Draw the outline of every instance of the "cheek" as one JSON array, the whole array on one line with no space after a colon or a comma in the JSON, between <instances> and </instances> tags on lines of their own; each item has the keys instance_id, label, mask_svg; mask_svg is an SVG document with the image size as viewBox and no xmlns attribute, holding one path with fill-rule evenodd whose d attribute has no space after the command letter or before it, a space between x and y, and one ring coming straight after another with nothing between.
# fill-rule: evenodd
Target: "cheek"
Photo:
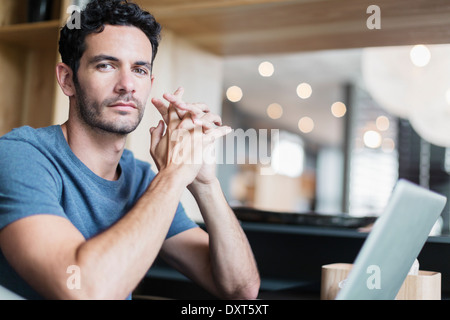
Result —
<instances>
[{"instance_id":1,"label":"cheek","mask_svg":"<svg viewBox=\"0 0 450 320\"><path fill-rule=\"evenodd\" d=\"M98 79L94 77L90 77L89 79L85 79L82 83L80 80L80 84L84 95L89 101L94 102L100 104L109 97L111 97L112 91L108 84L108 81L105 79Z\"/></svg>"},{"instance_id":2,"label":"cheek","mask_svg":"<svg viewBox=\"0 0 450 320\"><path fill-rule=\"evenodd\" d=\"M144 107L145 107L148 102L150 98L151 90L152 86L150 81L143 81L142 85L141 85L135 89L137 89L135 95L134 93L134 98L138 100L143 108Z\"/></svg>"},{"instance_id":3,"label":"cheek","mask_svg":"<svg viewBox=\"0 0 450 320\"><path fill-rule=\"evenodd\" d=\"M103 94L106 95L111 92L113 91L113 85L112 76L99 76L95 74L88 78L87 80L86 78L86 88L91 91L92 94L99 95Z\"/></svg>"}]
</instances>

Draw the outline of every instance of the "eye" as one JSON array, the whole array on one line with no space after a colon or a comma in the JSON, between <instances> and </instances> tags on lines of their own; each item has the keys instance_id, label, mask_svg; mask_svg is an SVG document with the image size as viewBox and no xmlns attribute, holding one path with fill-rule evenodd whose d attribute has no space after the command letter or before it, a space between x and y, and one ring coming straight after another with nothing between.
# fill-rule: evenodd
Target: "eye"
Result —
<instances>
[{"instance_id":1,"label":"eye","mask_svg":"<svg viewBox=\"0 0 450 320\"><path fill-rule=\"evenodd\" d=\"M135 67L134 72L140 75L145 76L149 73L148 72L146 69L142 68L136 68Z\"/></svg>"},{"instance_id":2,"label":"eye","mask_svg":"<svg viewBox=\"0 0 450 320\"><path fill-rule=\"evenodd\" d=\"M113 68L114 67L110 64L106 63L101 63L96 66L96 68L99 70L112 70Z\"/></svg>"}]
</instances>

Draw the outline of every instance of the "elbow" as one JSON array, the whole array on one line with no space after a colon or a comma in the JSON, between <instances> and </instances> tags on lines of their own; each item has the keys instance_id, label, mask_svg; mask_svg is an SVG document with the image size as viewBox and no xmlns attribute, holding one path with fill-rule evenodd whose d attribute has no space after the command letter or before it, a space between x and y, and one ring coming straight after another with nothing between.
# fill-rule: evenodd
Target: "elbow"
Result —
<instances>
[{"instance_id":1,"label":"elbow","mask_svg":"<svg viewBox=\"0 0 450 320\"><path fill-rule=\"evenodd\" d=\"M70 279L58 281L57 285L55 285L54 290L50 291L53 294L48 294L46 298L61 300L121 300L126 299L128 295L124 294L125 290L119 290L118 288L114 288L108 283L101 280L103 279L91 279L86 275L82 279L82 281L76 282L72 282Z\"/></svg>"},{"instance_id":2,"label":"elbow","mask_svg":"<svg viewBox=\"0 0 450 320\"><path fill-rule=\"evenodd\" d=\"M252 284L251 284L243 290L242 289L241 296L242 298L240 299L247 300L254 300L258 298L260 287L260 279L258 275L258 278L254 280Z\"/></svg>"},{"instance_id":3,"label":"elbow","mask_svg":"<svg viewBox=\"0 0 450 320\"><path fill-rule=\"evenodd\" d=\"M98 281L94 281L82 283L80 287L66 290L67 299L72 300L124 300L128 298L130 294L125 287L112 287L109 282Z\"/></svg>"},{"instance_id":4,"label":"elbow","mask_svg":"<svg viewBox=\"0 0 450 320\"><path fill-rule=\"evenodd\" d=\"M57 298L64 300L122 300L127 299L123 295L117 292L112 291L108 291L98 288L84 288L82 289L77 289L67 290L61 295Z\"/></svg>"},{"instance_id":5,"label":"elbow","mask_svg":"<svg viewBox=\"0 0 450 320\"><path fill-rule=\"evenodd\" d=\"M224 292L223 296L225 299L234 300L253 300L257 299L259 293L260 287L260 280L259 275L257 278L251 281L250 281L244 285L238 286L233 289L229 289Z\"/></svg>"},{"instance_id":6,"label":"elbow","mask_svg":"<svg viewBox=\"0 0 450 320\"><path fill-rule=\"evenodd\" d=\"M236 295L234 299L237 300L253 300L257 299L259 292L260 287L259 282L256 286L256 284L249 287L245 288L239 292L240 293Z\"/></svg>"},{"instance_id":7,"label":"elbow","mask_svg":"<svg viewBox=\"0 0 450 320\"><path fill-rule=\"evenodd\" d=\"M94 288L89 288L84 286L80 288L75 288L67 287L60 285L62 286L43 295L46 299L59 300L100 300L105 299L101 291Z\"/></svg>"}]
</instances>

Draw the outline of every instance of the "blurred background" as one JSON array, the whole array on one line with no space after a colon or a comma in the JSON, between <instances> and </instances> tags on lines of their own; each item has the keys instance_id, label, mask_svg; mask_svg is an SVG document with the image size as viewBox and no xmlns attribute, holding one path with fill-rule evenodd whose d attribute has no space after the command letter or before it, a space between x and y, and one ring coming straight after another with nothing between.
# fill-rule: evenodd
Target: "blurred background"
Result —
<instances>
[{"instance_id":1,"label":"blurred background","mask_svg":"<svg viewBox=\"0 0 450 320\"><path fill-rule=\"evenodd\" d=\"M213 111L222 115L224 123L235 129L217 148L217 172L227 198L232 206L295 214L310 212L361 217L381 215L397 179L404 178L448 196L450 192L450 61L450 19L450 3L445 0L380 0L375 4L362 0L214 0L135 0L154 14L163 27L163 37L154 68L155 82L152 95L160 97L163 92L172 92L179 86L185 86L185 100L207 103ZM67 117L67 98L59 91L54 76L54 65L58 61L57 44L59 27L68 21L77 22L71 5L82 8L86 2L81 0L2 0L0 7L0 135L20 125L41 126L64 122ZM160 117L149 104L146 116L138 130L129 137L128 146L138 158L151 161L148 152L149 139L148 128L156 124ZM186 194L183 201L195 219L200 221L201 217L190 195ZM449 233L449 209L448 204L439 223L439 233Z\"/></svg>"}]
</instances>

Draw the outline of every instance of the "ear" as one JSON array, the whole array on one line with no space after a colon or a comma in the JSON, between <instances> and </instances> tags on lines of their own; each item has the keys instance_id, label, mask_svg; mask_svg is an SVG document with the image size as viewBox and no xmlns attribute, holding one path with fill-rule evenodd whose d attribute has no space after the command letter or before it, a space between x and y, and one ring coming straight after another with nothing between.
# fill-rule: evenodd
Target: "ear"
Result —
<instances>
[{"instance_id":1,"label":"ear","mask_svg":"<svg viewBox=\"0 0 450 320\"><path fill-rule=\"evenodd\" d=\"M69 97L74 96L76 92L73 80L73 72L71 68L67 65L63 63L58 63L56 67L56 75L58 83L65 95Z\"/></svg>"}]
</instances>

